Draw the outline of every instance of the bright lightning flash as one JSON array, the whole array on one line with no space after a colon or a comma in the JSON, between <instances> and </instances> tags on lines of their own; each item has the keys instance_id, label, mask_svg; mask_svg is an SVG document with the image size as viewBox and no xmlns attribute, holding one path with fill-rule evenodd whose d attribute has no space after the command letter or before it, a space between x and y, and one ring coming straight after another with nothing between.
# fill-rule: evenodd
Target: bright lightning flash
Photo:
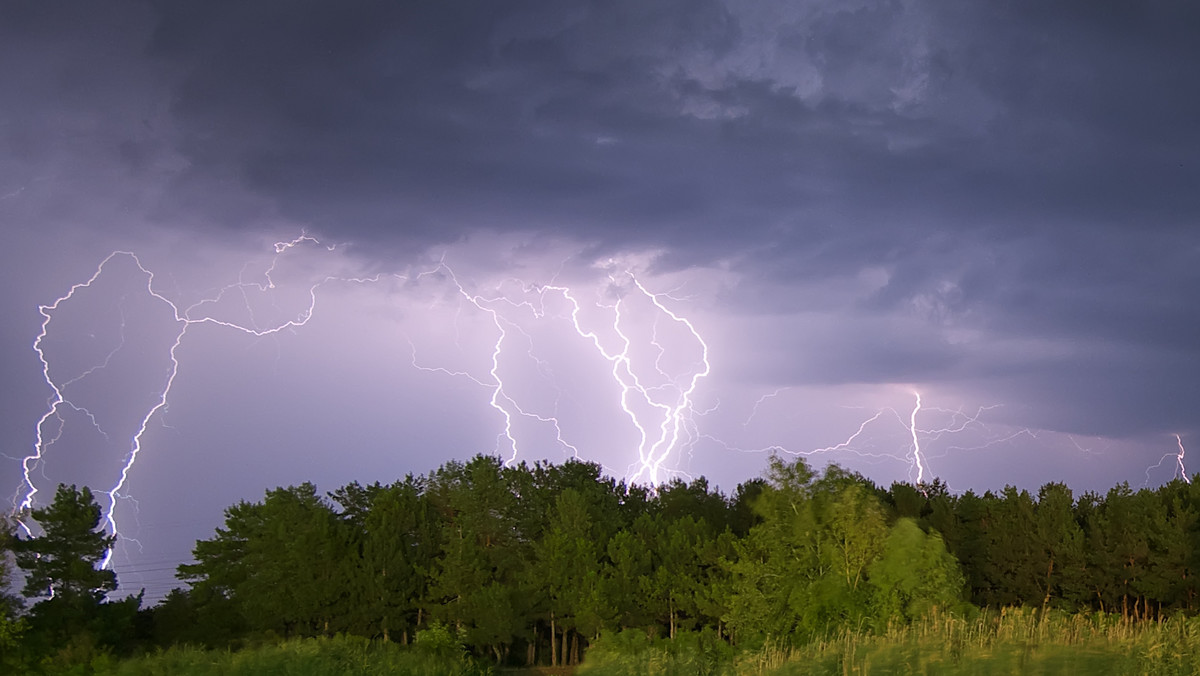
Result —
<instances>
[{"instance_id":1,"label":"bright lightning flash","mask_svg":"<svg viewBox=\"0 0 1200 676\"><path fill-rule=\"evenodd\" d=\"M1183 445L1181 435L1177 434L1175 436L1177 441L1178 453L1176 457L1179 476L1187 483L1191 484L1191 481L1187 475L1184 460L1186 454L1186 450Z\"/></svg>"},{"instance_id":2,"label":"bright lightning flash","mask_svg":"<svg viewBox=\"0 0 1200 676\"><path fill-rule=\"evenodd\" d=\"M298 247L318 245L318 240L305 234L295 239L276 243L269 264L252 282L244 277L189 305L172 299L156 285L156 276L133 251L114 251L103 259L89 278L70 287L66 294L39 308L43 321L32 345L50 394L46 409L36 423L33 451L21 460L22 480L13 499L14 513L24 515L37 504L39 470L66 425L65 411L82 413L98 433L107 435L92 412L72 400L71 387L108 366L111 357L122 350L125 336L101 363L62 379L45 345L56 314L97 282L116 261L130 261L144 284L144 293L165 310L174 327L169 336L167 368L150 404L138 416L115 482L101 494L105 527L122 542L138 542L121 534L116 512L119 500L130 500L125 487L143 449L145 435L152 422L166 413L181 367L180 351L197 325L210 325L260 338L303 327L314 317L322 287L335 283L370 285L389 278L411 283L438 283L447 279L464 308L486 318L496 332L486 373L419 364L416 346L412 348L412 366L424 371L462 377L490 391L487 404L501 416L496 452L505 454L510 463L525 455L517 421L551 426L557 444L578 458L580 448L569 440L556 410L539 410L536 404L523 403L510 381L511 362L535 351L529 323L560 321L607 365L619 406L637 434L636 459L624 473L632 479L655 484L664 478L669 462L696 441L693 398L700 381L711 372L707 345L693 323L670 308L674 297L650 291L632 270L612 268L603 298L585 305L579 292L561 284L533 285L510 280L488 294L470 290L444 260L416 274L363 277L323 276L308 285L306 305L290 319L260 324L251 298L270 298L277 288L275 276L283 258ZM224 316L241 301L238 321ZM541 371L552 371L545 361L535 357ZM111 565L113 550L107 551L102 567ZM690 344L675 346L681 337Z\"/></svg>"},{"instance_id":3,"label":"bright lightning flash","mask_svg":"<svg viewBox=\"0 0 1200 676\"><path fill-rule=\"evenodd\" d=\"M69 418L81 417L106 440L113 430L76 390L127 350L123 308L118 342L104 356L68 375L46 344L51 332L63 330L55 319L66 306L87 301L83 297L116 263L130 264L144 301L157 309L171 328L162 346L165 368L156 378L152 398L134 415L115 481L101 493L104 525L121 542L138 542L120 532L116 508L123 500L137 508L127 488L151 424L164 418L182 368L181 351L202 324L257 339L301 329L312 320L328 285L376 286L380 292L406 294L396 302L414 303L415 294L433 293L432 305L454 310L455 344L471 366L450 367L444 357L430 358L409 338L411 365L420 372L465 380L486 393L488 421L497 416L494 452L512 463L524 458L550 457L549 449L579 458L588 454L587 442L624 446L629 462L620 475L653 486L676 474L687 477L679 462L704 442L729 451L783 453L801 456L840 453L873 462L894 461L907 468L907 479L923 487L931 472L929 449L935 442L970 431L987 439L981 446L935 444L940 451L980 449L1033 433L1026 428L998 438L979 421L989 406L970 412L928 406L916 389L912 409L885 406L868 410L848 436L833 445L805 450L775 444L759 448L739 448L700 428L699 422L718 409L696 410L697 389L712 372L709 347L696 324L678 311L684 299L647 288L637 266L608 261L594 266L589 283L568 285L556 275L544 284L508 278L497 284L479 283L451 268L444 255L415 272L369 276L318 274L301 283L284 281L283 263L299 249L336 250L305 234L275 244L268 262L252 275L245 266L236 280L189 304L170 296L135 252L115 250L101 261L89 278L70 287L65 294L39 309L42 320L32 346L51 396L35 425L33 450L20 461L22 479L13 498L14 513L23 517L36 506L47 455L62 438ZM618 421L599 435L578 418L592 418L594 400L576 401L580 388L562 387L559 379L602 377L601 386L589 383L587 396L601 397ZM789 387L759 397L739 429L759 426L759 407L780 405ZM1160 465L1173 455L1179 476L1188 481L1182 437L1176 434L1178 452L1164 455ZM299 311L289 315L278 306L290 287ZM563 364L563 353L587 365ZM102 564L110 567L114 551L108 550ZM482 344L487 356L473 352ZM256 313L265 304L274 310Z\"/></svg>"},{"instance_id":4,"label":"bright lightning flash","mask_svg":"<svg viewBox=\"0 0 1200 676\"><path fill-rule=\"evenodd\" d=\"M43 462L46 452L58 439L66 424L62 411L66 408L85 413L95 429L106 436L93 415L68 397L68 388L108 365L108 360L123 347L119 344L104 361L67 380L61 382L54 377L52 365L44 347L55 313L85 289L91 288L115 260L128 259L144 278L146 294L169 309L176 327L168 350L169 366L154 401L139 417L126 454L120 466L119 477L109 489L102 492L107 504L103 506L103 520L110 532L124 541L136 541L122 535L117 522L116 509L119 499L130 497L122 493L143 448L143 439L152 420L168 406L170 395L180 369L179 350L191 328L201 324L211 324L260 338L305 325L311 318L317 302L317 288L332 281L363 283L378 281L378 278L324 278L309 288L309 305L294 318L266 328L256 327L248 299L246 307L252 320L249 324L218 319L207 313L210 307L218 305L231 293L240 293L245 300L247 291L265 292L276 287L272 277L281 256L298 245L318 242L313 237L302 235L295 240L275 243L275 255L259 282L240 281L222 288L212 296L183 308L155 288L155 273L148 269L134 252L114 251L104 258L87 280L76 284L51 304L39 307L43 320L32 347L40 362L43 379L51 391L47 409L36 423L34 450L21 461L23 479L14 498L14 513L21 514L33 508L39 491L34 475ZM106 568L111 564L113 550L108 549L101 565ZM23 520L20 525L26 533L32 533Z\"/></svg>"},{"instance_id":5,"label":"bright lightning flash","mask_svg":"<svg viewBox=\"0 0 1200 676\"><path fill-rule=\"evenodd\" d=\"M1180 478L1189 485L1191 481L1187 474L1184 462L1185 461L1186 451L1180 434L1174 434L1177 444L1177 451L1165 453L1156 464L1146 468L1146 480L1144 485L1149 485L1152 471L1159 468L1173 457L1175 461L1175 466L1174 477Z\"/></svg>"},{"instance_id":6,"label":"bright lightning flash","mask_svg":"<svg viewBox=\"0 0 1200 676\"><path fill-rule=\"evenodd\" d=\"M521 418L552 425L557 443L579 458L579 446L568 441L556 411L536 411L532 405L522 404L507 383L503 360L516 333L526 345L534 340L522 326L528 322L555 319L568 322L573 331L594 349L594 353L607 362L620 407L637 434L636 460L623 473L632 480L656 484L665 479L668 461L695 443L694 394L700 381L711 372L707 345L693 323L668 307L669 295L651 292L631 270L610 273L608 291L616 300L596 302L593 314L608 314L607 319L585 321L578 291L559 284L531 285L514 281L509 291L486 296L470 290L443 261L437 270L448 276L462 301L487 316L496 331L487 376L418 364L414 350L414 366L422 370L440 372L465 378L491 391L489 405L501 414L503 422L496 451L507 455L510 463L522 455L514 422ZM693 357L681 368L669 369L662 364L667 350L659 328L664 323L672 325L688 339ZM635 342L631 332L649 322L650 334ZM553 312L550 307L564 305L566 311Z\"/></svg>"},{"instance_id":7,"label":"bright lightning flash","mask_svg":"<svg viewBox=\"0 0 1200 676\"><path fill-rule=\"evenodd\" d=\"M929 443L973 431L975 437L983 436L986 440L979 444L951 446L947 448L959 451L977 450L1009 441L1020 436L1034 436L1030 430L1023 429L1000 436L991 434L980 419L992 406L977 407L974 412L926 406L920 391L912 390L914 405L903 413L895 407L887 406L876 409L860 421L849 435L836 443L818 448L798 449L791 445L772 444L765 447L747 448L732 445L711 435L703 435L706 440L725 450L747 453L780 453L805 457L843 454L870 462L893 461L907 466L908 480L922 487L929 478L930 467L927 447ZM789 388L781 388L758 398L742 427L746 427L758 416L760 407L768 400L779 397ZM943 421L939 426L919 422L927 418Z\"/></svg>"}]
</instances>

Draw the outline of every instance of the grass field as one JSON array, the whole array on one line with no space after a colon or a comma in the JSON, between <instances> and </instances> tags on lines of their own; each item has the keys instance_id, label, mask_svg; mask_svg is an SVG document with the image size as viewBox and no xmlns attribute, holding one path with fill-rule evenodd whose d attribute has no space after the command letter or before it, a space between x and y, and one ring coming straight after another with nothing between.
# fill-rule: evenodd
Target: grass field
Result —
<instances>
[{"instance_id":1,"label":"grass field","mask_svg":"<svg viewBox=\"0 0 1200 676\"><path fill-rule=\"evenodd\" d=\"M49 673L131 676L285 675L292 676L346 674L416 676L569 676L763 676L840 675L856 674L1004 675L1200 674L1200 618L1134 623L1113 616L1054 613L1010 609L973 618L936 617L876 635L848 632L795 648L772 644L753 650L736 651L712 634L683 634L675 641L647 639L642 632L625 632L599 640L578 669L500 670L457 654L435 653L348 637L291 641L233 652L178 647L124 661L103 657Z\"/></svg>"},{"instance_id":2,"label":"grass field","mask_svg":"<svg viewBox=\"0 0 1200 676\"><path fill-rule=\"evenodd\" d=\"M578 673L582 676L703 676L780 676L861 674L989 675L1200 674L1200 618L1134 623L1103 615L1075 615L1011 609L970 619L944 617L930 619L878 635L847 633L790 649L771 645L723 658L716 647L699 644L681 650L655 641L630 650L629 644L609 647L603 643L591 651Z\"/></svg>"},{"instance_id":3,"label":"grass field","mask_svg":"<svg viewBox=\"0 0 1200 676\"><path fill-rule=\"evenodd\" d=\"M392 644L382 644L352 637L298 640L237 651L208 651L185 647L178 647L128 660L95 659L88 669L81 669L75 673L103 676L266 676L277 675L297 676L341 674L360 674L368 676L483 676L494 672L489 666L456 656L430 654Z\"/></svg>"}]
</instances>

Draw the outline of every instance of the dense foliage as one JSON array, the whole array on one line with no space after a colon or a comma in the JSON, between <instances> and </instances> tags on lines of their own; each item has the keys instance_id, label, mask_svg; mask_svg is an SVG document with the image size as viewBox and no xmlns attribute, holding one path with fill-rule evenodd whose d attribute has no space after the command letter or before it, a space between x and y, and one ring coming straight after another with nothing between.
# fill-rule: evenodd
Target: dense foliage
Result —
<instances>
[{"instance_id":1,"label":"dense foliage","mask_svg":"<svg viewBox=\"0 0 1200 676\"><path fill-rule=\"evenodd\" d=\"M1047 484L1035 496L1011 487L999 493L951 495L942 484L880 486L835 466L815 473L804 460L773 460L765 477L745 483L726 497L701 480L668 482L653 492L604 477L596 465L582 462L505 466L496 458L480 456L389 485L349 485L322 497L311 484L269 491L263 501L230 507L225 526L195 548L196 563L181 568L194 587L169 598L157 612L169 613L187 605L189 632L174 638L215 644L264 631L287 637L344 633L406 642L415 630L439 621L453 628L474 653L504 663L574 664L595 638L628 629L670 640L680 632L711 631L716 638L733 646L796 645L846 629L880 632L940 612L970 612L971 605L1093 610L1146 618L1193 610L1200 494L1182 481L1135 493L1126 486L1076 499L1064 484ZM204 635L204 628L237 627L233 635Z\"/></svg>"},{"instance_id":2,"label":"dense foliage","mask_svg":"<svg viewBox=\"0 0 1200 676\"><path fill-rule=\"evenodd\" d=\"M138 612L138 600L104 601L116 580L95 565L108 545L90 492L62 486L52 506L33 512L45 534L23 539L2 531L26 579L26 594L38 602L22 615L16 604L5 603L0 646L19 644L36 658L71 660L71 652L125 654L158 646L241 647L343 635L389 644L438 643L451 652L501 664L576 664L593 644L599 662L606 646L672 645L667 653L731 663L728 655L794 651L839 636L888 636L936 618L978 618L980 608L1024 607L1038 613L1104 613L1127 620L1190 616L1196 607L1200 490L1181 482L1134 492L1127 486L1076 498L1064 484L1047 484L1035 495L1011 487L997 493L951 495L942 484L880 486L835 466L817 473L802 459L773 459L765 476L740 485L727 497L700 480L667 482L653 490L604 477L595 463L505 465L495 457L479 456L387 485L353 483L323 495L311 484L271 490L260 500L228 507L223 525L194 547L195 562L179 568L191 589L174 591L155 607Z\"/></svg>"}]
</instances>

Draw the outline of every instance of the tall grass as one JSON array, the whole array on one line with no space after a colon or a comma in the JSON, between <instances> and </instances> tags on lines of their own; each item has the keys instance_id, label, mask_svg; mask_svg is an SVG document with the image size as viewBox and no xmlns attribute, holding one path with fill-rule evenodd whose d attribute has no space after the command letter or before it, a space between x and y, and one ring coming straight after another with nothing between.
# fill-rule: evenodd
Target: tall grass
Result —
<instances>
[{"instance_id":1,"label":"tall grass","mask_svg":"<svg viewBox=\"0 0 1200 676\"><path fill-rule=\"evenodd\" d=\"M944 676L1050 675L1200 674L1200 618L1173 618L1158 622L1133 622L1109 615L1049 613L1025 609L1007 609L971 617L933 616L909 625L896 625L879 634L844 631L804 645L787 647L776 642L755 650L734 651L711 630L681 634L674 640L648 638L644 632L627 631L601 638L592 646L577 673L581 676L762 676L914 674ZM179 647L121 661L105 657L47 673L94 674L102 676L141 676L278 675L297 676L343 674L415 676L483 676L493 674L492 666L468 659L460 649L448 652L440 642L409 648L351 637L289 641L231 652Z\"/></svg>"},{"instance_id":2,"label":"tall grass","mask_svg":"<svg viewBox=\"0 0 1200 676\"><path fill-rule=\"evenodd\" d=\"M176 647L138 658L113 662L94 663L90 672L102 676L295 676L347 674L370 676L484 676L492 673L491 668L459 656L445 656L385 643L374 643L355 637L296 640L233 652L225 651L209 651L186 647Z\"/></svg>"},{"instance_id":3,"label":"tall grass","mask_svg":"<svg viewBox=\"0 0 1200 676\"><path fill-rule=\"evenodd\" d=\"M649 638L643 630L625 630L617 634L603 637L591 646L577 672L581 676L722 676L733 673L734 650L710 629L695 633L680 633L675 640Z\"/></svg>"},{"instance_id":4,"label":"tall grass","mask_svg":"<svg viewBox=\"0 0 1200 676\"><path fill-rule=\"evenodd\" d=\"M696 639L689 647L671 646L662 641L603 640L588 655L578 673L582 676L693 676L775 676L872 674L973 675L1027 674L1098 675L1146 674L1150 675L1200 674L1200 618L1174 618L1160 622L1130 622L1110 615L1051 613L1025 609L1007 609L970 618L934 616L907 626L894 626L879 635L846 631L802 646L788 647L772 643L760 649L723 657Z\"/></svg>"}]
</instances>

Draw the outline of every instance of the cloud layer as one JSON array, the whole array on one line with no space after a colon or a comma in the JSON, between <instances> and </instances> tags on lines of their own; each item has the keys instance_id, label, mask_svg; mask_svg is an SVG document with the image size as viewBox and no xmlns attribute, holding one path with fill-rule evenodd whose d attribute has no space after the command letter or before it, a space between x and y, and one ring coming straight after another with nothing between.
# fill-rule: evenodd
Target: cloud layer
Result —
<instances>
[{"instance_id":1,"label":"cloud layer","mask_svg":"<svg viewBox=\"0 0 1200 676\"><path fill-rule=\"evenodd\" d=\"M206 2L127 2L68 6L13 1L0 10L0 131L0 219L5 231L0 374L11 390L0 427L6 457L25 456L48 394L31 344L44 318L36 310L84 279L112 249L136 250L158 275L155 289L186 306L233 281L261 283L275 243L306 231L337 250L307 249L255 320L303 306L312 279L407 274L446 259L478 293L517 297L550 284L576 284L603 306L621 296L605 275L630 265L704 332L714 365L698 395L698 443L680 468L716 474L724 486L747 478L744 450L783 446L800 452L837 444L870 413L890 406L901 423L917 388L948 409L985 410L991 429L957 445L975 446L1029 429L989 454L935 450L957 487L1066 479L1082 486L1143 479L1142 469L1197 433L1200 312L1200 180L1198 9L1182 2L1145 2L1117 10L1080 2L955 5L923 0L835 2L447 2ZM221 490L188 498L213 510L274 483L311 478L279 470L316 468L332 481L427 469L439 459L493 449L496 413L474 384L414 374L406 336L427 335L429 352L469 333L487 344L496 322L464 309L444 280L438 285L327 286L318 300L330 320L270 340L246 341L206 330L187 345L193 365L166 417L178 432L155 439L175 455L147 455L139 488L153 494L151 476L208 475L188 463L243 470ZM79 373L111 351L124 317L145 342L125 350L121 380L95 386L137 409L162 371L164 320L148 304L135 272L107 276L88 307L66 310L50 339L61 374ZM108 443L82 432L71 444L103 446L105 454L47 465L46 480L105 473L124 452L125 420ZM517 323L558 360L559 378L584 359L527 317ZM912 469L867 455L834 457L891 481ZM906 453L903 428L892 427L870 442L882 455ZM350 469L323 454L340 442L364 449ZM620 473L626 440L617 433L609 449L592 452ZM578 386L576 406L598 405L594 386ZM405 460L369 460L391 444ZM235 456L200 462L221 443ZM270 448L300 448L303 464ZM0 476L15 484L19 465L10 462Z\"/></svg>"}]
</instances>

